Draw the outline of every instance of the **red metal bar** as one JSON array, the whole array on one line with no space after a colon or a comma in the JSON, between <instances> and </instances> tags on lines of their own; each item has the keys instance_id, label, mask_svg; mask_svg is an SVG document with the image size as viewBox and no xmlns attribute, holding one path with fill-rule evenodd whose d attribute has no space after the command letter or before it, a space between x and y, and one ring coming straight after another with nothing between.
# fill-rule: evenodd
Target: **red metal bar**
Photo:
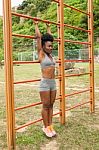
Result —
<instances>
[{"instance_id":1,"label":"red metal bar","mask_svg":"<svg viewBox=\"0 0 99 150\"><path fill-rule=\"evenodd\" d=\"M65 97L73 96L74 95L82 93L89 91L91 90L89 89L85 89L87 90L81 90L83 91L76 92L69 94L65 95Z\"/></svg>"},{"instance_id":2,"label":"red metal bar","mask_svg":"<svg viewBox=\"0 0 99 150\"><path fill-rule=\"evenodd\" d=\"M30 35L26 35L18 34L13 33L12 36L22 37L27 38L35 39L35 37ZM65 42L69 42L79 44L85 44L90 45L90 42L84 42L78 41L68 40L64 40ZM60 39L54 39L54 41L59 42L60 42Z\"/></svg>"},{"instance_id":3,"label":"red metal bar","mask_svg":"<svg viewBox=\"0 0 99 150\"><path fill-rule=\"evenodd\" d=\"M65 6L74 10L82 13L88 15L86 16L90 16L90 14L78 9L72 6L70 6L64 3L64 7Z\"/></svg>"},{"instance_id":4,"label":"red metal bar","mask_svg":"<svg viewBox=\"0 0 99 150\"><path fill-rule=\"evenodd\" d=\"M13 64L27 64L40 63L38 60L36 61L13 61ZM65 62L90 62L90 58L89 60L79 60L73 59L75 60L65 60ZM59 63L62 61L58 60L55 62Z\"/></svg>"},{"instance_id":5,"label":"red metal bar","mask_svg":"<svg viewBox=\"0 0 99 150\"><path fill-rule=\"evenodd\" d=\"M35 121L29 122L23 125L16 128L14 129L17 130L18 130L25 127L33 124L39 122L43 120L42 118L40 119L39 119Z\"/></svg>"},{"instance_id":6,"label":"red metal bar","mask_svg":"<svg viewBox=\"0 0 99 150\"><path fill-rule=\"evenodd\" d=\"M60 39L54 39L54 41L60 42Z\"/></svg>"},{"instance_id":7,"label":"red metal bar","mask_svg":"<svg viewBox=\"0 0 99 150\"><path fill-rule=\"evenodd\" d=\"M36 61L13 61L13 64L31 64L36 63L40 63L38 60ZM60 63L60 60L55 61L58 63Z\"/></svg>"},{"instance_id":8,"label":"red metal bar","mask_svg":"<svg viewBox=\"0 0 99 150\"><path fill-rule=\"evenodd\" d=\"M35 106L42 104L42 102L36 102L38 103L31 104L24 106L20 106L22 107L15 108L15 111L27 108Z\"/></svg>"},{"instance_id":9,"label":"red metal bar","mask_svg":"<svg viewBox=\"0 0 99 150\"><path fill-rule=\"evenodd\" d=\"M66 42L74 43L79 44L83 44L90 45L90 42L83 42L79 41L67 40L63 40Z\"/></svg>"},{"instance_id":10,"label":"red metal bar","mask_svg":"<svg viewBox=\"0 0 99 150\"><path fill-rule=\"evenodd\" d=\"M39 119L35 121L30 122L16 128L14 129L17 130L18 130L25 127L33 124L39 122L43 120L42 118L40 119ZM56 113L52 115L55 116L61 113L59 112Z\"/></svg>"},{"instance_id":11,"label":"red metal bar","mask_svg":"<svg viewBox=\"0 0 99 150\"><path fill-rule=\"evenodd\" d=\"M44 20L37 18L25 15L16 13L14 12L12 12L12 15L15 15L20 17L24 17L30 19L37 20L42 22L54 24L60 26L60 23L52 22L54 21ZM64 26L75 29L84 31L85 32L90 32L90 30L86 30L82 28L77 27L66 24L64 24ZM16 36L29 38L33 38L32 39L36 37L32 36L26 35L15 34L15 33L11 35ZM55 39L55 41L56 41L56 40Z\"/></svg>"},{"instance_id":12,"label":"red metal bar","mask_svg":"<svg viewBox=\"0 0 99 150\"><path fill-rule=\"evenodd\" d=\"M88 49L89 49L89 54L90 62L89 66L91 74L90 75L90 90L91 88L90 93L90 101L91 99L90 106L90 111L93 112L95 111L95 100L94 85L94 35L93 24L94 20L93 15L93 0L88 0L88 12L90 13L90 17L88 17L88 30L89 28L91 32L92 33L88 34L88 40L91 44Z\"/></svg>"},{"instance_id":13,"label":"red metal bar","mask_svg":"<svg viewBox=\"0 0 99 150\"><path fill-rule=\"evenodd\" d=\"M35 121L27 123L19 127L15 128L15 130L18 130L25 127L33 124L39 122L43 120L42 118L40 119L39 119ZM84 105L88 103L90 103L90 101L88 101L83 103L82 103L74 106L65 110L66 111L68 111L77 107ZM52 115L54 116L60 114L62 112L58 112L54 114Z\"/></svg>"},{"instance_id":14,"label":"red metal bar","mask_svg":"<svg viewBox=\"0 0 99 150\"><path fill-rule=\"evenodd\" d=\"M35 39L35 36L27 35L25 35L13 33L12 36L22 37L27 38Z\"/></svg>"},{"instance_id":15,"label":"red metal bar","mask_svg":"<svg viewBox=\"0 0 99 150\"><path fill-rule=\"evenodd\" d=\"M52 21L47 20L43 20L39 18L33 17L27 15L21 14L14 12L12 12L12 16L13 15L26 18L31 19L35 21L40 21L46 23L57 25L58 25L60 24Z\"/></svg>"},{"instance_id":16,"label":"red metal bar","mask_svg":"<svg viewBox=\"0 0 99 150\"><path fill-rule=\"evenodd\" d=\"M14 84L19 84L31 82L36 82L42 80L40 79L37 79L33 80L28 80L22 81L14 82ZM62 76L58 76L54 79L58 79Z\"/></svg>"},{"instance_id":17,"label":"red metal bar","mask_svg":"<svg viewBox=\"0 0 99 150\"><path fill-rule=\"evenodd\" d=\"M54 114L52 115L55 116L61 113L62 112L58 112Z\"/></svg>"},{"instance_id":18,"label":"red metal bar","mask_svg":"<svg viewBox=\"0 0 99 150\"><path fill-rule=\"evenodd\" d=\"M57 100L61 99L61 97L60 95L58 98L55 99Z\"/></svg>"},{"instance_id":19,"label":"red metal bar","mask_svg":"<svg viewBox=\"0 0 99 150\"><path fill-rule=\"evenodd\" d=\"M65 62L90 62L90 58L89 60L85 60L81 59L83 60L79 60L73 59L75 60L65 60Z\"/></svg>"},{"instance_id":20,"label":"red metal bar","mask_svg":"<svg viewBox=\"0 0 99 150\"><path fill-rule=\"evenodd\" d=\"M15 111L27 108L35 106L42 104L42 102L38 102L38 103L31 104L24 106L20 106L22 107L15 108ZM58 100L61 98L59 97L57 98L55 99Z\"/></svg>"},{"instance_id":21,"label":"red metal bar","mask_svg":"<svg viewBox=\"0 0 99 150\"><path fill-rule=\"evenodd\" d=\"M15 108L15 111L20 110L31 107L36 106L42 104L42 102L36 102L38 103L31 104L24 106L20 106L22 107ZM59 97L57 98L55 99L58 100L61 98Z\"/></svg>"},{"instance_id":22,"label":"red metal bar","mask_svg":"<svg viewBox=\"0 0 99 150\"><path fill-rule=\"evenodd\" d=\"M86 30L82 28L77 27L66 24L64 24L64 26L75 29L84 31L85 32L90 32L90 30ZM15 36L28 38L35 39L35 37L30 35L24 35L13 33L12 36ZM51 21L45 20L45 21L37 18L38 21L47 22L45 23L50 23L60 26L60 23L56 23ZM31 18L31 16L27 16L29 17L30 20ZM56 39L55 41L60 41ZM19 15L21 15L20 13ZM23 15L23 14L22 13L22 15ZM26 15L25 14L25 16L26 16Z\"/></svg>"},{"instance_id":23,"label":"red metal bar","mask_svg":"<svg viewBox=\"0 0 99 150\"><path fill-rule=\"evenodd\" d=\"M19 84L23 83L34 82L42 80L40 79L36 79L34 80L30 80L22 81L14 82L14 84Z\"/></svg>"},{"instance_id":24,"label":"red metal bar","mask_svg":"<svg viewBox=\"0 0 99 150\"><path fill-rule=\"evenodd\" d=\"M70 110L78 107L84 105L88 103L90 103L90 101L89 101L82 103L74 106L65 110L65 111L69 111Z\"/></svg>"},{"instance_id":25,"label":"red metal bar","mask_svg":"<svg viewBox=\"0 0 99 150\"><path fill-rule=\"evenodd\" d=\"M14 93L13 78L14 74L13 76L13 60L12 53L13 55L12 48L12 26L11 9L11 0L4 0L2 1L3 3L3 24L4 46L4 54L5 70L4 68L5 72L5 92L6 108L6 120L7 136L7 149L12 150L10 149L15 149L16 141L15 143L15 138L16 134L14 128L15 130L15 120L14 103Z\"/></svg>"},{"instance_id":26,"label":"red metal bar","mask_svg":"<svg viewBox=\"0 0 99 150\"><path fill-rule=\"evenodd\" d=\"M39 119L35 121L27 123L19 127L15 128L15 130L18 130L25 127L33 124L39 122L43 120L42 118L40 119ZM86 102L85 102L74 106L65 110L66 111L68 111L77 107L84 105L88 103L90 103L90 101ZM53 114L53 116L60 114L62 112L58 112L58 113Z\"/></svg>"},{"instance_id":27,"label":"red metal bar","mask_svg":"<svg viewBox=\"0 0 99 150\"><path fill-rule=\"evenodd\" d=\"M86 30L82 28L74 26L68 25L69 24L64 24L64 26L75 29L80 30L86 32L90 32L90 30Z\"/></svg>"},{"instance_id":28,"label":"red metal bar","mask_svg":"<svg viewBox=\"0 0 99 150\"><path fill-rule=\"evenodd\" d=\"M75 74L65 75L65 77L69 77L76 76L81 76L91 74L89 73L81 73L79 74Z\"/></svg>"},{"instance_id":29,"label":"red metal bar","mask_svg":"<svg viewBox=\"0 0 99 150\"><path fill-rule=\"evenodd\" d=\"M32 82L36 82L42 80L40 79L37 79L33 80L28 80L22 81L14 82L14 84L19 84ZM66 75L63 77L67 77L78 76L87 75L91 73L82 73L80 74L76 74ZM58 77L55 78L58 79L62 76L58 76Z\"/></svg>"},{"instance_id":30,"label":"red metal bar","mask_svg":"<svg viewBox=\"0 0 99 150\"><path fill-rule=\"evenodd\" d=\"M64 76L65 72L64 67L65 63L64 65L64 5L63 1L65 0L61 0L59 4L59 12L58 16L59 14L60 27L60 31L58 32L60 32L58 36L59 38L60 36L60 44L59 48L60 46L60 51L59 56L60 54L59 58L61 59L60 69L60 73L61 77L60 83L61 89L60 87L61 90L61 94L60 92L62 99L61 97L60 106L60 112L61 110L60 120L61 124L65 124L65 118L66 120L65 115L65 103L66 105L65 100L65 80Z\"/></svg>"},{"instance_id":31,"label":"red metal bar","mask_svg":"<svg viewBox=\"0 0 99 150\"><path fill-rule=\"evenodd\" d=\"M36 20L46 23L54 24L55 25L60 26L60 23L58 23L51 21L47 20L43 20L38 18L33 17L22 14L17 14L19 13L12 12L12 15L15 15L20 17L24 17L29 19ZM75 29L84 31L85 32L90 32L90 30L86 30L82 28L73 26L66 24L64 24L64 26ZM15 34L15 33L11 35L16 36L29 38L33 38L32 39L36 37L32 36L26 35ZM55 41L57 41L56 39Z\"/></svg>"},{"instance_id":32,"label":"red metal bar","mask_svg":"<svg viewBox=\"0 0 99 150\"><path fill-rule=\"evenodd\" d=\"M13 61L13 64L31 64L36 63L40 63L38 60L36 61Z\"/></svg>"},{"instance_id":33,"label":"red metal bar","mask_svg":"<svg viewBox=\"0 0 99 150\"><path fill-rule=\"evenodd\" d=\"M20 37L25 38L36 39L35 36L27 35L19 34L13 33L12 36ZM55 42L60 42L60 39L54 39Z\"/></svg>"}]
</instances>

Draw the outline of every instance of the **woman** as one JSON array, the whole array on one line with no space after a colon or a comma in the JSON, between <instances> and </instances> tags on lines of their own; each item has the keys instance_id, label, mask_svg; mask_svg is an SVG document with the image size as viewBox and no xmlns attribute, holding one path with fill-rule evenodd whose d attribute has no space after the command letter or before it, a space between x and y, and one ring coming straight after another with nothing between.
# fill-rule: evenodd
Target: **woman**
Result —
<instances>
[{"instance_id":1,"label":"woman","mask_svg":"<svg viewBox=\"0 0 99 150\"><path fill-rule=\"evenodd\" d=\"M51 34L49 25L47 23L47 33L41 36L38 26L38 22L35 22L35 30L37 42L38 57L40 62L42 74L42 78L40 84L40 96L42 103L42 116L44 125L43 130L47 137L52 137L56 135L56 133L54 129L53 128L52 123L53 109L53 105L55 101L56 95L56 90L55 73L55 61L53 57L52 58L53 40L53 36Z\"/></svg>"}]
</instances>

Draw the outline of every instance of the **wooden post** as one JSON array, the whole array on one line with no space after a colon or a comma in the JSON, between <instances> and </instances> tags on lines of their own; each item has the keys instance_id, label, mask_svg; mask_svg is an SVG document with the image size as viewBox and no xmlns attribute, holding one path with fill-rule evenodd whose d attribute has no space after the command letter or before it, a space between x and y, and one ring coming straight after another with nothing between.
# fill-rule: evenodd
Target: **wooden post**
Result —
<instances>
[{"instance_id":1,"label":"wooden post","mask_svg":"<svg viewBox=\"0 0 99 150\"><path fill-rule=\"evenodd\" d=\"M11 0L3 0L3 12L4 20L3 18L4 22L4 45L5 61L5 74L6 90L6 105L7 127L7 136L8 150L16 149L15 148L15 122L14 105L14 93L13 76L13 68L12 51L12 22L11 17L12 19L11 12Z\"/></svg>"},{"instance_id":2,"label":"wooden post","mask_svg":"<svg viewBox=\"0 0 99 150\"><path fill-rule=\"evenodd\" d=\"M61 109L61 119L60 117L61 121L61 124L65 124L65 84L64 69L64 5L63 0L60 1L59 11L60 15L59 13L60 17L60 36L59 34L60 38L60 53L59 51L60 55L61 65L60 67L61 71L61 99L62 97L61 102L61 107L60 105Z\"/></svg>"},{"instance_id":3,"label":"wooden post","mask_svg":"<svg viewBox=\"0 0 99 150\"><path fill-rule=\"evenodd\" d=\"M88 12L90 15L88 17L88 28L90 31L89 35L88 33L88 38L90 43L89 48L89 52L90 66L90 74L91 72L90 77L90 100L91 100L90 104L90 108L91 112L94 112L95 108L94 92L94 50L93 45L94 41L93 34L93 0L88 0Z\"/></svg>"}]
</instances>

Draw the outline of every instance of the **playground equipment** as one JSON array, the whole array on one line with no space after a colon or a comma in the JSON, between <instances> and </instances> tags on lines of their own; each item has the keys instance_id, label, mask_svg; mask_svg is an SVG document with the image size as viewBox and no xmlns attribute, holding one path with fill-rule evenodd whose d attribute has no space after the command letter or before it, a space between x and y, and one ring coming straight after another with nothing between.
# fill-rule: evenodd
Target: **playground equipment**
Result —
<instances>
[{"instance_id":1,"label":"playground equipment","mask_svg":"<svg viewBox=\"0 0 99 150\"><path fill-rule=\"evenodd\" d=\"M13 15L30 19L35 20L37 20L43 23L49 23L57 26L58 30L58 38L54 40L59 43L58 44L58 53L59 57L57 61L59 65L59 76L56 78L59 79L60 87L59 85L60 96L56 99L61 101L60 102L60 111L54 115L60 114L60 120L61 124L65 124L65 115L67 111L85 104L90 103L90 111L94 113L94 102L95 104L94 97L94 68L93 47L93 4L92 0L88 0L88 13L73 7L66 4L64 4L63 0L51 0L57 4L57 14L58 18L57 22L55 22L47 20L43 20L39 18L32 17L27 15L15 13L16 12L11 12L11 0L5 1L7 0L3 0L4 18L4 40L5 60L5 67L6 87L6 101L7 121L7 138L8 148L9 150L14 149L15 149L15 131L24 127L40 121L42 120L42 118L37 120L33 122L30 122L21 126L17 128L15 128L15 111L25 108L26 108L34 106L41 104L41 102L17 108L14 107L14 84L19 84L23 83L40 81L40 79L34 80L23 81L17 82L13 81L13 63L16 64L25 64L40 63L37 61L31 61L13 62L12 55L12 36L16 36L21 38L21 37L34 39L34 36L17 34L13 33L12 32L12 15ZM64 68L64 63L66 62L89 62L90 67L90 71L87 73L78 74L78 76L87 75L91 76L90 77L90 88L77 92L70 94L65 95L65 79L66 77L77 76L77 74L67 75L65 75ZM83 44L88 45L89 51L89 59L87 60L65 60L64 57L64 42L69 42L77 44ZM82 13L88 16L88 30L86 30L82 28L73 26L66 24L64 24L64 8L67 7L80 13ZM76 30L80 30L88 33L88 42L84 42L78 41L68 40L64 39L64 28L66 27L71 28ZM76 105L70 108L66 108L65 103L65 102L66 97L90 91L90 98L91 99L86 102L79 104Z\"/></svg>"}]
</instances>

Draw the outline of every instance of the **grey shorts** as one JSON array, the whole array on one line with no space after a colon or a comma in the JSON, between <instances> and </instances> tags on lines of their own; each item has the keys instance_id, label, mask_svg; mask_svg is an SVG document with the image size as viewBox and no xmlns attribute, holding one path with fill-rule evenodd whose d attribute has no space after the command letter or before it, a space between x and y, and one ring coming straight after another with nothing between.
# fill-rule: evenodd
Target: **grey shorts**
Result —
<instances>
[{"instance_id":1,"label":"grey shorts","mask_svg":"<svg viewBox=\"0 0 99 150\"><path fill-rule=\"evenodd\" d=\"M42 91L52 91L56 90L56 84L55 79L50 79L42 78L40 82L40 85L39 90Z\"/></svg>"}]
</instances>

